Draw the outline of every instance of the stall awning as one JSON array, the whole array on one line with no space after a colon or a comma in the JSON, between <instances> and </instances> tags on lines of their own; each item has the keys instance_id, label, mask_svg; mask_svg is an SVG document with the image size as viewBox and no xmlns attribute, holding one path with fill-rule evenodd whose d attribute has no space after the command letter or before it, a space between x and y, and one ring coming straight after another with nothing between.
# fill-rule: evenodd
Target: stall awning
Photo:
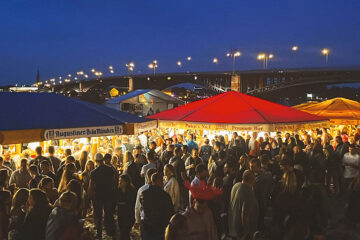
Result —
<instances>
[{"instance_id":1,"label":"stall awning","mask_svg":"<svg viewBox=\"0 0 360 240\"><path fill-rule=\"evenodd\" d=\"M296 109L318 116L328 118L332 124L339 125L360 125L360 103L356 101L351 100L344 98L336 98L328 100L318 103L304 106L296 107Z\"/></svg>"},{"instance_id":2,"label":"stall awning","mask_svg":"<svg viewBox=\"0 0 360 240\"><path fill-rule=\"evenodd\" d=\"M183 126L187 128L194 128L201 127L216 130L224 130L239 131L243 130L254 131L270 131L293 130L303 127L322 127L327 126L327 118L312 115L295 109L237 92L230 91L225 93L217 95L213 97L191 103L169 110L147 117L153 119L159 119L159 127Z\"/></svg>"},{"instance_id":3,"label":"stall awning","mask_svg":"<svg viewBox=\"0 0 360 240\"><path fill-rule=\"evenodd\" d=\"M14 93L4 92L0 94L0 100L2 103L2 115L0 119L0 144L6 144L39 141L47 139L70 138L126 134L127 131L134 132L134 129L130 129L126 126L128 123L135 124L141 124L147 120L131 114L114 110L103 106L94 104L73 98L68 98L62 95L46 93Z\"/></svg>"}]
</instances>

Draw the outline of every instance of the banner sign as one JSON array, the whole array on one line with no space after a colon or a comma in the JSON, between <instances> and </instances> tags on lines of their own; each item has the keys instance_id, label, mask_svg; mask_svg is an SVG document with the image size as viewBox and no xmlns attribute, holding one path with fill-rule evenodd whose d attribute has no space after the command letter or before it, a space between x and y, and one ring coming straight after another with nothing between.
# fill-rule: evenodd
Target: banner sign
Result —
<instances>
[{"instance_id":1,"label":"banner sign","mask_svg":"<svg viewBox=\"0 0 360 240\"><path fill-rule=\"evenodd\" d=\"M113 126L91 127L80 128L60 129L53 129L45 130L44 137L45 140L66 139L80 138L91 137L105 136L114 135L119 135L123 134L123 126L121 125L115 125L117 126Z\"/></svg>"},{"instance_id":2,"label":"banner sign","mask_svg":"<svg viewBox=\"0 0 360 240\"><path fill-rule=\"evenodd\" d=\"M205 123L185 122L167 121L159 120L159 128L169 128L192 129L200 129L218 131L224 130L231 131L247 131L266 132L289 131L293 131L301 129L307 129L322 128L329 127L329 121L324 121L308 123L304 123L284 124L281 123L277 124L213 124Z\"/></svg>"},{"instance_id":3,"label":"banner sign","mask_svg":"<svg viewBox=\"0 0 360 240\"><path fill-rule=\"evenodd\" d=\"M151 120L153 121L149 121L140 123L135 123L135 134L139 134L139 133L151 130L156 128L157 126L157 120Z\"/></svg>"}]
</instances>

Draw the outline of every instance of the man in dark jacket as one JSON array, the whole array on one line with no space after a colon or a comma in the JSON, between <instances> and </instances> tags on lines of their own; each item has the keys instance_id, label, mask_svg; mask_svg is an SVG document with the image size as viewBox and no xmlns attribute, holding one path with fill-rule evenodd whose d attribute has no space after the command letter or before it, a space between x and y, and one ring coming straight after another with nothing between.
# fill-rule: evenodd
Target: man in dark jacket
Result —
<instances>
[{"instance_id":1,"label":"man in dark jacket","mask_svg":"<svg viewBox=\"0 0 360 240\"><path fill-rule=\"evenodd\" d=\"M142 207L143 215L142 213L143 218L141 220L141 234L143 240L163 240L165 233L165 229L171 217L174 213L174 208L170 197L168 193L163 190L163 179L161 173L157 172L151 176L151 184L147 190L143 191L140 200Z\"/></svg>"}]
</instances>

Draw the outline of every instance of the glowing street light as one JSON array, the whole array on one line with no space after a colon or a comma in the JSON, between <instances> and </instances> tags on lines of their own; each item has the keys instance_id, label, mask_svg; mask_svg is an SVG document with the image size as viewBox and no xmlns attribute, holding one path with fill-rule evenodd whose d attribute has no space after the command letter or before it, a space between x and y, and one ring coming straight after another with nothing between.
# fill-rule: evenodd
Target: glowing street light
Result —
<instances>
[{"instance_id":1,"label":"glowing street light","mask_svg":"<svg viewBox=\"0 0 360 240\"><path fill-rule=\"evenodd\" d=\"M177 67L178 65L181 69L182 65L182 62L181 61L177 61Z\"/></svg>"},{"instance_id":2,"label":"glowing street light","mask_svg":"<svg viewBox=\"0 0 360 240\"><path fill-rule=\"evenodd\" d=\"M65 80L66 84L67 83L71 82L71 80L67 78Z\"/></svg>"},{"instance_id":3,"label":"glowing street light","mask_svg":"<svg viewBox=\"0 0 360 240\"><path fill-rule=\"evenodd\" d=\"M104 74L101 72L95 72L94 74L98 77L102 76Z\"/></svg>"},{"instance_id":4,"label":"glowing street light","mask_svg":"<svg viewBox=\"0 0 360 240\"><path fill-rule=\"evenodd\" d=\"M134 62L130 62L125 65L129 73L129 74L133 72L134 70L135 65Z\"/></svg>"},{"instance_id":5,"label":"glowing street light","mask_svg":"<svg viewBox=\"0 0 360 240\"><path fill-rule=\"evenodd\" d=\"M231 57L233 61L232 60L233 64L232 73L233 75L235 71L235 58L241 56L241 52L239 51L231 51L233 52L229 52L225 55L228 57Z\"/></svg>"},{"instance_id":6,"label":"glowing street light","mask_svg":"<svg viewBox=\"0 0 360 240\"><path fill-rule=\"evenodd\" d=\"M94 73L97 71L93 68L92 70L91 68L91 72Z\"/></svg>"},{"instance_id":7,"label":"glowing street light","mask_svg":"<svg viewBox=\"0 0 360 240\"><path fill-rule=\"evenodd\" d=\"M330 50L326 48L322 49L321 53L323 53L321 54L325 56L325 61L327 65L328 59L328 57Z\"/></svg>"},{"instance_id":8,"label":"glowing street light","mask_svg":"<svg viewBox=\"0 0 360 240\"><path fill-rule=\"evenodd\" d=\"M299 47L295 45L290 49L295 52L298 51Z\"/></svg>"},{"instance_id":9,"label":"glowing street light","mask_svg":"<svg viewBox=\"0 0 360 240\"><path fill-rule=\"evenodd\" d=\"M154 60L147 66L151 69L153 69L153 73L155 76L156 70L157 66L158 68L158 64L157 60Z\"/></svg>"},{"instance_id":10,"label":"glowing street light","mask_svg":"<svg viewBox=\"0 0 360 240\"><path fill-rule=\"evenodd\" d=\"M71 78L71 74L68 74L68 77Z\"/></svg>"},{"instance_id":11,"label":"glowing street light","mask_svg":"<svg viewBox=\"0 0 360 240\"><path fill-rule=\"evenodd\" d=\"M86 74L83 75L85 76L83 77L88 78L88 75Z\"/></svg>"},{"instance_id":12,"label":"glowing street light","mask_svg":"<svg viewBox=\"0 0 360 240\"><path fill-rule=\"evenodd\" d=\"M258 54L257 58L259 61L263 61L264 63L264 69L267 69L268 65L268 62L269 60L274 58L274 54L271 54L262 53Z\"/></svg>"},{"instance_id":13,"label":"glowing street light","mask_svg":"<svg viewBox=\"0 0 360 240\"><path fill-rule=\"evenodd\" d=\"M215 64L219 63L218 62L218 58L214 57L216 58L213 58L212 62Z\"/></svg>"},{"instance_id":14,"label":"glowing street light","mask_svg":"<svg viewBox=\"0 0 360 240\"><path fill-rule=\"evenodd\" d=\"M78 70L77 75L84 75L84 71L79 71Z\"/></svg>"},{"instance_id":15,"label":"glowing street light","mask_svg":"<svg viewBox=\"0 0 360 240\"><path fill-rule=\"evenodd\" d=\"M113 66L109 66L109 70L113 70Z\"/></svg>"},{"instance_id":16,"label":"glowing street light","mask_svg":"<svg viewBox=\"0 0 360 240\"><path fill-rule=\"evenodd\" d=\"M192 59L191 55L190 57L189 55L187 58L187 61L191 61Z\"/></svg>"}]
</instances>

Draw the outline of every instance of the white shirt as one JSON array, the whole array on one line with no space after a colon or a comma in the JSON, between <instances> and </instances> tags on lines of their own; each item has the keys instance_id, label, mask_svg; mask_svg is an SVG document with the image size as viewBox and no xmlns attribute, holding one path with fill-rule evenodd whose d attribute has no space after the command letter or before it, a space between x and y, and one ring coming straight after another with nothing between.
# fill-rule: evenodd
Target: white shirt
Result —
<instances>
[{"instance_id":1,"label":"white shirt","mask_svg":"<svg viewBox=\"0 0 360 240\"><path fill-rule=\"evenodd\" d=\"M143 191L147 190L148 189L150 185L148 184L146 184L144 185L138 189L136 201L135 206L135 217L136 223L140 223L143 218L144 220L144 213L142 209L140 201L140 197Z\"/></svg>"},{"instance_id":2,"label":"white shirt","mask_svg":"<svg viewBox=\"0 0 360 240\"><path fill-rule=\"evenodd\" d=\"M344 173L344 178L354 178L358 176L359 174L359 168L356 168L352 166L348 166L347 164L355 165L356 166L360 167L360 155L356 154L352 155L350 153L346 153L344 156L342 161L344 166L345 166Z\"/></svg>"},{"instance_id":3,"label":"white shirt","mask_svg":"<svg viewBox=\"0 0 360 240\"><path fill-rule=\"evenodd\" d=\"M164 186L164 190L169 194L172 200L172 202L174 206L174 210L176 211L180 210L180 188L178 182L175 177L171 177L165 184Z\"/></svg>"}]
</instances>

